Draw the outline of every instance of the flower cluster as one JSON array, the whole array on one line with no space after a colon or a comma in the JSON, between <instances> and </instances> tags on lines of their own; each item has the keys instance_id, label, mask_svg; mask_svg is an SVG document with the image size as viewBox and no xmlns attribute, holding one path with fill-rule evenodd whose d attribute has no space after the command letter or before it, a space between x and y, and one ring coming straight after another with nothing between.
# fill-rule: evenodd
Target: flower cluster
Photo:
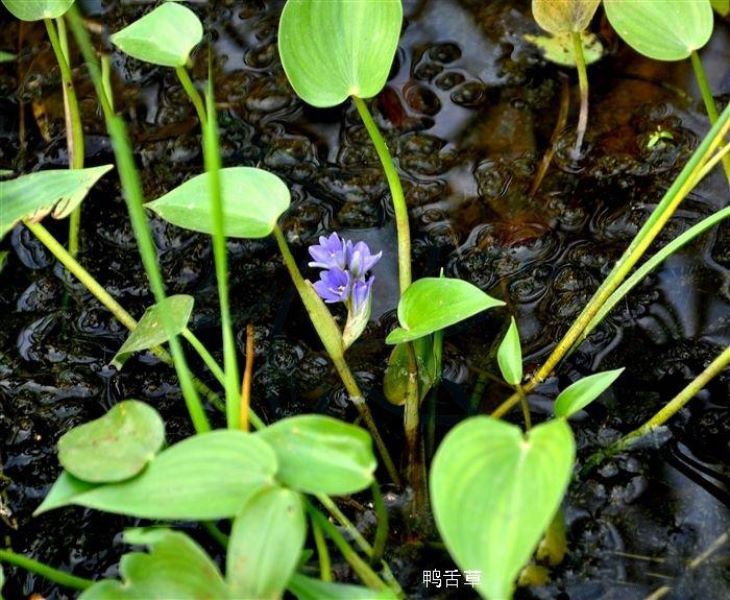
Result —
<instances>
[{"instance_id":1,"label":"flower cluster","mask_svg":"<svg viewBox=\"0 0 730 600\"><path fill-rule=\"evenodd\" d=\"M361 241L356 243L342 238L336 233L332 233L329 237L321 236L318 244L310 247L309 252L313 260L308 266L322 269L319 280L313 286L318 295L327 303L343 302L348 309L348 317L344 332L345 346L349 346L360 334L369 320L372 302L372 289L374 276L367 277L369 272L381 258L382 252L373 255L366 243Z\"/></svg>"}]
</instances>

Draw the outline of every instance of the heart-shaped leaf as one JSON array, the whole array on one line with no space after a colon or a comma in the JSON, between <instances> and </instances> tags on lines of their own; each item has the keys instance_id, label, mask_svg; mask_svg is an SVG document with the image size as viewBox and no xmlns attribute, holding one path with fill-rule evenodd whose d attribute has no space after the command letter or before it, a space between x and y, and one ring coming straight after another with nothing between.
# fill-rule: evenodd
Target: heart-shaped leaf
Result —
<instances>
[{"instance_id":1,"label":"heart-shaped leaf","mask_svg":"<svg viewBox=\"0 0 730 600\"><path fill-rule=\"evenodd\" d=\"M572 415L582 409L602 394L621 374L625 368L620 368L614 370L602 372L580 379L561 392L557 398L554 405L554 412L557 417L569 418Z\"/></svg>"},{"instance_id":2,"label":"heart-shaped leaf","mask_svg":"<svg viewBox=\"0 0 730 600\"><path fill-rule=\"evenodd\" d=\"M306 539L307 523L301 496L293 491L277 487L264 490L252 496L233 522L227 556L227 578L233 598L279 599L298 563Z\"/></svg>"},{"instance_id":3,"label":"heart-shaped leaf","mask_svg":"<svg viewBox=\"0 0 730 600\"><path fill-rule=\"evenodd\" d=\"M0 240L4 237L18 221L28 218L36 223L53 211L52 217L59 219L66 217L78 206L96 182L114 166L106 164L105 166L81 169L46 170L24 175L14 179L0 181Z\"/></svg>"},{"instance_id":4,"label":"heart-shaped leaf","mask_svg":"<svg viewBox=\"0 0 730 600\"><path fill-rule=\"evenodd\" d=\"M537 46L546 60L559 65L569 67L576 67L575 51L572 33L560 33L562 34L534 35L527 34L523 36L525 40ZM591 33L580 32L584 59L587 66L598 61L604 54L604 48L597 36Z\"/></svg>"},{"instance_id":5,"label":"heart-shaped leaf","mask_svg":"<svg viewBox=\"0 0 730 600\"><path fill-rule=\"evenodd\" d=\"M587 29L599 5L601 0L532 0L533 17L541 28L553 34L580 32Z\"/></svg>"},{"instance_id":6,"label":"heart-shaped leaf","mask_svg":"<svg viewBox=\"0 0 730 600\"><path fill-rule=\"evenodd\" d=\"M225 583L216 565L199 545L183 533L165 529L129 530L124 535L125 542L137 545L149 545L149 553L135 552L124 555L120 562L120 573L122 580L101 580L80 594L79 600L133 600L161 598L180 600L198 600L205 598L224 600L230 597Z\"/></svg>"},{"instance_id":7,"label":"heart-shaped leaf","mask_svg":"<svg viewBox=\"0 0 730 600\"><path fill-rule=\"evenodd\" d=\"M176 2L165 2L152 11L123 29L110 36L110 41L123 52L141 61L168 67L184 67L188 61L191 51L202 40L203 30L201 22L192 10Z\"/></svg>"},{"instance_id":8,"label":"heart-shaped leaf","mask_svg":"<svg viewBox=\"0 0 730 600\"><path fill-rule=\"evenodd\" d=\"M462 571L478 571L482 575L477 586L481 594L491 600L503 600L511 597L515 578L530 558L560 505L571 475L575 453L573 434L565 420L555 420L536 426L525 436L517 426L488 417L475 417L462 422L445 437L434 458L431 473L430 489L436 524L450 553Z\"/></svg>"},{"instance_id":9,"label":"heart-shaped leaf","mask_svg":"<svg viewBox=\"0 0 730 600\"><path fill-rule=\"evenodd\" d=\"M67 12L75 0L2 0L2 4L17 18L24 21L35 21L45 19L52 19L60 17Z\"/></svg>"},{"instance_id":10,"label":"heart-shaped leaf","mask_svg":"<svg viewBox=\"0 0 730 600\"><path fill-rule=\"evenodd\" d=\"M60 506L74 504L114 513L153 519L210 520L233 517L237 514L250 495L273 484L277 465L275 452L261 439L241 431L233 430L217 430L183 440L158 454L140 475L124 482L94 486L81 482L64 472L35 514L39 514Z\"/></svg>"},{"instance_id":11,"label":"heart-shaped leaf","mask_svg":"<svg viewBox=\"0 0 730 600\"><path fill-rule=\"evenodd\" d=\"M493 298L469 282L457 279L432 277L416 280L403 294L398 305L398 316L401 327L394 330L387 336L386 343L397 344L413 340L438 331L468 318L486 309L505 305L502 301Z\"/></svg>"},{"instance_id":12,"label":"heart-shaped leaf","mask_svg":"<svg viewBox=\"0 0 730 600\"><path fill-rule=\"evenodd\" d=\"M168 315L169 324L174 327L171 333L176 336L185 329L192 313L194 298L188 295L173 295L147 309L135 328L113 358L112 363L117 369L121 369L124 363L133 353L155 347L168 341L171 337L165 327L165 319L162 314Z\"/></svg>"},{"instance_id":13,"label":"heart-shaped leaf","mask_svg":"<svg viewBox=\"0 0 730 600\"><path fill-rule=\"evenodd\" d=\"M704 46L710 38L713 28L713 13L709 0L645 0L637 1L615 0L605 0L604 5L607 16L612 26L623 40L638 52L650 58L667 61L681 60L690 56L691 52Z\"/></svg>"},{"instance_id":14,"label":"heart-shaped leaf","mask_svg":"<svg viewBox=\"0 0 730 600\"><path fill-rule=\"evenodd\" d=\"M288 0L282 13L279 26L278 45L281 61L287 76L296 93L306 102L317 107L330 107L341 103L351 96L367 98L377 95L383 88L392 65L400 34L402 18L401 0L365 0L345 1L317 0Z\"/></svg>"},{"instance_id":15,"label":"heart-shaped leaf","mask_svg":"<svg viewBox=\"0 0 730 600\"><path fill-rule=\"evenodd\" d=\"M64 469L77 478L88 482L97 483L122 481L139 473L161 448L164 442L164 424L158 412L147 404L134 400L125 400L116 405L100 418L74 428L62 436L58 442L59 460Z\"/></svg>"},{"instance_id":16,"label":"heart-shaped leaf","mask_svg":"<svg viewBox=\"0 0 730 600\"><path fill-rule=\"evenodd\" d=\"M263 238L272 232L278 218L290 205L290 194L288 188L276 175L260 169L249 167L232 167L219 170L222 193L225 236L235 238ZM167 221L180 227L209 234L213 233L208 174L205 173L192 178L160 198L145 205Z\"/></svg>"},{"instance_id":17,"label":"heart-shaped leaf","mask_svg":"<svg viewBox=\"0 0 730 600\"><path fill-rule=\"evenodd\" d=\"M511 385L515 386L520 384L523 376L522 355L519 333L515 319L512 316L510 326L498 349L497 356L498 364L504 380Z\"/></svg>"},{"instance_id":18,"label":"heart-shaped leaf","mask_svg":"<svg viewBox=\"0 0 730 600\"><path fill-rule=\"evenodd\" d=\"M279 465L277 479L289 487L305 493L322 493L330 495L346 495L366 488L372 483L377 461L372 450L372 441L368 432L357 426L340 421L331 417L319 415L300 415L281 420L255 434L269 444L275 451Z\"/></svg>"},{"instance_id":19,"label":"heart-shaped leaf","mask_svg":"<svg viewBox=\"0 0 730 600\"><path fill-rule=\"evenodd\" d=\"M288 584L288 590L295 595L298 600L396 600L397 597L391 589L375 590L364 587L347 584L328 582L312 578L296 573L291 578Z\"/></svg>"}]
</instances>

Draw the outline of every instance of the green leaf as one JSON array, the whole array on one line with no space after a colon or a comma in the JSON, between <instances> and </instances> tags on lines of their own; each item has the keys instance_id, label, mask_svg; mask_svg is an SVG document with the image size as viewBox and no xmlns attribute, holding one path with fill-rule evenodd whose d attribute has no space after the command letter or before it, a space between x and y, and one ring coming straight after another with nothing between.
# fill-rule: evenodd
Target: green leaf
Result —
<instances>
[{"instance_id":1,"label":"green leaf","mask_svg":"<svg viewBox=\"0 0 730 600\"><path fill-rule=\"evenodd\" d=\"M565 420L555 420L536 426L525 435L517 426L489 417L474 417L464 421L447 434L435 455L432 467L430 487L435 520L446 547L462 571L481 571L481 580L477 587L481 595L491 600L511 598L514 581L521 569L528 561L558 509L569 482L575 455L575 444L571 430Z\"/></svg>"},{"instance_id":2,"label":"green leaf","mask_svg":"<svg viewBox=\"0 0 730 600\"><path fill-rule=\"evenodd\" d=\"M300 600L396 600L397 597L390 588L379 590L374 590L364 587L347 584L328 582L312 578L296 573L291 578L288 583L288 590Z\"/></svg>"},{"instance_id":3,"label":"green leaf","mask_svg":"<svg viewBox=\"0 0 730 600\"><path fill-rule=\"evenodd\" d=\"M384 394L391 404L400 406L404 404L407 391L409 374L409 361L407 344L398 344L392 350L384 376L383 385ZM437 362L434 352L434 342L432 336L425 336L412 341L418 367L419 385L419 400L423 400L428 392L438 379L440 375L437 371Z\"/></svg>"},{"instance_id":4,"label":"green leaf","mask_svg":"<svg viewBox=\"0 0 730 600\"><path fill-rule=\"evenodd\" d=\"M147 309L135 328L131 333L114 357L110 363L120 370L124 363L133 353L155 347L168 341L171 337L165 327L165 319L163 313L168 315L169 323L174 326L173 334L178 336L186 327L193 310L194 298L188 295L173 295Z\"/></svg>"},{"instance_id":5,"label":"green leaf","mask_svg":"<svg viewBox=\"0 0 730 600\"><path fill-rule=\"evenodd\" d=\"M402 23L402 8L400 0L356 0L344 2L334 2L330 0L288 0L282 13L279 26L278 45L282 65L295 92L306 102L317 107L330 107L341 103L351 96L367 98L377 95L385 85L396 51Z\"/></svg>"},{"instance_id":6,"label":"green leaf","mask_svg":"<svg viewBox=\"0 0 730 600\"><path fill-rule=\"evenodd\" d=\"M9 251L0 251L0 273L3 271L8 259L9 255Z\"/></svg>"},{"instance_id":7,"label":"green leaf","mask_svg":"<svg viewBox=\"0 0 730 600\"><path fill-rule=\"evenodd\" d=\"M93 483L115 482L127 479L140 472L161 448L164 442L164 423L156 410L143 402L132 400L125 400L116 405L100 418L74 428L62 436L58 443L59 461L66 471L81 480Z\"/></svg>"},{"instance_id":8,"label":"green leaf","mask_svg":"<svg viewBox=\"0 0 730 600\"><path fill-rule=\"evenodd\" d=\"M98 488L99 484L94 484L82 481L74 477L66 471L62 471L42 503L33 514L35 515L68 505L73 503L74 498L90 490Z\"/></svg>"},{"instance_id":9,"label":"green leaf","mask_svg":"<svg viewBox=\"0 0 730 600\"><path fill-rule=\"evenodd\" d=\"M39 514L60 506L74 504L114 513L152 519L209 520L234 517L252 493L273 485L277 466L275 453L263 440L239 430L217 430L183 440L158 454L138 477L123 482L87 487L80 486L78 493L73 493L79 482L64 472L35 514Z\"/></svg>"},{"instance_id":10,"label":"green leaf","mask_svg":"<svg viewBox=\"0 0 730 600\"><path fill-rule=\"evenodd\" d=\"M580 379L561 392L555 401L554 410L556 417L568 418L582 409L602 394L621 374L625 368L620 368L614 370L602 372Z\"/></svg>"},{"instance_id":11,"label":"green leaf","mask_svg":"<svg viewBox=\"0 0 730 600\"><path fill-rule=\"evenodd\" d=\"M274 448L279 465L277 479L287 486L305 493L322 493L330 495L346 495L365 489L372 483L377 462L372 449L372 441L368 432L357 426L326 416L310 414L291 417L279 421L254 434Z\"/></svg>"},{"instance_id":12,"label":"green leaf","mask_svg":"<svg viewBox=\"0 0 730 600\"><path fill-rule=\"evenodd\" d=\"M17 18L24 21L35 21L47 18L51 19L59 17L66 13L75 0L2 0L2 4Z\"/></svg>"},{"instance_id":13,"label":"green leaf","mask_svg":"<svg viewBox=\"0 0 730 600\"><path fill-rule=\"evenodd\" d=\"M711 4L712 6L718 14L724 17L730 15L730 0L711 0Z\"/></svg>"},{"instance_id":14,"label":"green leaf","mask_svg":"<svg viewBox=\"0 0 730 600\"><path fill-rule=\"evenodd\" d=\"M666 61L680 60L689 57L692 51L703 47L711 37L713 26L713 13L709 0L643 0L639 2L632 2L624 0L605 0L604 5L607 16L612 26L623 40L638 52L650 58Z\"/></svg>"},{"instance_id":15,"label":"green leaf","mask_svg":"<svg viewBox=\"0 0 730 600\"><path fill-rule=\"evenodd\" d=\"M260 492L251 497L233 522L227 555L227 578L233 598L279 599L298 563L306 539L307 524L301 495L293 491L281 488L271 488Z\"/></svg>"},{"instance_id":16,"label":"green leaf","mask_svg":"<svg viewBox=\"0 0 730 600\"><path fill-rule=\"evenodd\" d=\"M553 34L580 32L587 29L600 3L600 0L532 0L533 17L541 28Z\"/></svg>"},{"instance_id":17,"label":"green leaf","mask_svg":"<svg viewBox=\"0 0 730 600\"><path fill-rule=\"evenodd\" d=\"M396 329L389 334L386 340L387 344L397 344L413 340L438 331L468 318L484 310L504 305L504 302L491 297L472 284L463 280L448 278L423 278L416 281L405 291L398 304L398 316L401 327Z\"/></svg>"},{"instance_id":18,"label":"green leaf","mask_svg":"<svg viewBox=\"0 0 730 600\"><path fill-rule=\"evenodd\" d=\"M184 67L188 61L191 51L202 40L203 34L202 24L194 12L188 8L175 2L165 2L135 22L110 36L109 40L123 52L142 61L168 67Z\"/></svg>"},{"instance_id":19,"label":"green leaf","mask_svg":"<svg viewBox=\"0 0 730 600\"><path fill-rule=\"evenodd\" d=\"M0 63L5 62L9 62L14 61L17 57L15 54L3 51L0 51Z\"/></svg>"},{"instance_id":20,"label":"green leaf","mask_svg":"<svg viewBox=\"0 0 730 600\"><path fill-rule=\"evenodd\" d=\"M5 580L4 570L2 564L0 564L0 595L2 592L2 587L4 586Z\"/></svg>"},{"instance_id":21,"label":"green leaf","mask_svg":"<svg viewBox=\"0 0 730 600\"><path fill-rule=\"evenodd\" d=\"M96 182L114 166L105 164L105 166L73 170L68 169L39 171L10 180L0 180L0 240L4 237L16 223L27 217L36 223L51 212L53 217L59 219L66 217L78 206Z\"/></svg>"},{"instance_id":22,"label":"green leaf","mask_svg":"<svg viewBox=\"0 0 730 600\"><path fill-rule=\"evenodd\" d=\"M505 381L511 385L516 386L520 384L523 376L522 353L519 333L515 319L511 316L511 323L507 332L498 349L497 358L500 370Z\"/></svg>"},{"instance_id":23,"label":"green leaf","mask_svg":"<svg viewBox=\"0 0 730 600\"><path fill-rule=\"evenodd\" d=\"M102 580L87 589L79 596L79 600L130 600L151 599L198 600L206 598L222 600L230 597L225 583L216 565L200 546L185 534L165 529L133 530L125 532L124 540L128 543L150 545L149 553L135 552L124 555L120 562L121 582L116 580Z\"/></svg>"},{"instance_id":24,"label":"green leaf","mask_svg":"<svg viewBox=\"0 0 730 600\"><path fill-rule=\"evenodd\" d=\"M225 236L235 238L263 238L271 233L280 215L290 206L290 194L288 188L276 175L260 169L249 167L232 167L219 170L222 193ZM205 173L192 178L160 198L147 204L146 207L154 211L162 218L177 226L196 231L209 234L213 233L208 174Z\"/></svg>"},{"instance_id":25,"label":"green leaf","mask_svg":"<svg viewBox=\"0 0 730 600\"><path fill-rule=\"evenodd\" d=\"M525 40L537 46L547 61L563 66L576 67L576 64L572 33L560 33L552 35L535 35L527 34L523 36ZM587 66L598 61L604 55L604 48L597 36L592 33L580 32L585 62Z\"/></svg>"}]
</instances>

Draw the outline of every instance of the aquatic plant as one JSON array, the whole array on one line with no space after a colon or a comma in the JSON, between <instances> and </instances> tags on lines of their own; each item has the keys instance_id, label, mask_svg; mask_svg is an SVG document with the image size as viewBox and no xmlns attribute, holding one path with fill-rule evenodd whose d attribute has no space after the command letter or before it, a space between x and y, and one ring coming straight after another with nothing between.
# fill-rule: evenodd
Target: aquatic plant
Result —
<instances>
[{"instance_id":1,"label":"aquatic plant","mask_svg":"<svg viewBox=\"0 0 730 600\"><path fill-rule=\"evenodd\" d=\"M113 111L108 85L77 10L70 8L69 22L89 70L104 115L136 240L155 301L136 322L39 222L45 216L63 217L79 205L96 181L111 170L111 165L73 171L41 171L0 182L0 237L22 222L131 332L111 361L120 369L131 354L149 349L174 366L196 434L166 447L164 421L153 406L128 398L95 420L66 431L57 444L62 471L36 514L72 505L158 521L200 521L227 554L223 571L193 539L167 525L125 531L124 542L149 548L123 555L119 579L92 581L65 573L8 550L0 550L0 561L29 569L62 585L82 590L81 600L155 597L278 598L287 590L300 598L404 596L382 555L389 523L376 479L373 441L393 482L400 485L398 473L345 355L368 322L374 281L371 271L383 254L333 232L309 248L310 267L322 270L314 283L304 278L278 222L291 203L286 182L260 168L222 166L210 64L205 103L185 70L192 48L202 40L202 26L190 9L168 2L116 34L114 42L131 56L175 68L201 120L205 171L156 199L146 203L124 120ZM404 407L406 474L414 496L412 519L427 532L428 489L436 525L449 552L464 571L480 571L479 593L493 600L511 597L516 578L537 551L538 560L563 522L559 508L574 469L575 441L568 419L598 398L620 376L622 369L596 373L573 382L554 398L553 418L532 427L528 395L642 277L673 252L730 215L728 208L696 224L630 274L685 197L730 151L725 141L730 121L727 107L607 278L543 366L531 377L525 378L520 333L513 317L496 350L496 365L514 394L493 415L467 418L449 432L434 455L428 482L419 419L421 404L440 382L444 330L485 311L505 305L469 282L445 276L411 279L408 213L393 159L363 100L383 89L398 41L402 11L399 0L342 2L289 0L282 18L280 47L286 72L298 94L316 106L331 106L352 97L381 160L396 212L400 293L397 310L398 324L384 340L393 347L383 383L389 400ZM248 406L245 383L240 391L228 289L227 238L262 239L273 234L296 291L366 428L318 415L292 416L268 425ZM212 236L224 352L223 367L188 327L195 303L191 295L167 295L150 231L148 211L177 226ZM370 490L378 523L372 545L345 517L331 498ZM730 362L730 351L724 351L654 419L619 444L620 449L661 424ZM333 583L327 539L335 546L367 588ZM198 355L226 394L224 400L195 377L187 363L181 336ZM321 581L299 571L309 555L305 545L310 529L319 563ZM498 418L518 402L522 403L525 431ZM226 429L213 429L203 398L226 414ZM150 46L139 41L179 21L180 38L162 36ZM327 305L345 304L349 316L342 331ZM564 550L551 553L550 564L560 561ZM231 527L228 535L219 528L218 520ZM588 22L580 11L574 26ZM347 532L346 538L323 510Z\"/></svg>"},{"instance_id":2,"label":"aquatic plant","mask_svg":"<svg viewBox=\"0 0 730 600\"><path fill-rule=\"evenodd\" d=\"M61 74L66 130L67 148L69 169L83 169L85 156L85 142L80 110L73 81L68 46L68 38L64 16L73 4L75 0L2 0L3 5L17 18L24 21L43 21ZM79 251L79 237L81 213L79 205L69 212L69 232L68 247L74 257Z\"/></svg>"},{"instance_id":3,"label":"aquatic plant","mask_svg":"<svg viewBox=\"0 0 730 600\"><path fill-rule=\"evenodd\" d=\"M349 240L343 240L334 232L329 237L321 236L317 245L310 246L309 252L313 259L308 266L322 269L319 280L312 285L318 295L327 303L344 303L348 313L342 337L345 350L361 335L370 319L372 303L372 288L376 277L367 275L382 257L382 250L374 255L363 241L354 244Z\"/></svg>"},{"instance_id":4,"label":"aquatic plant","mask_svg":"<svg viewBox=\"0 0 730 600\"><path fill-rule=\"evenodd\" d=\"M591 45L591 40L584 41L584 33L598 8L601 0L532 0L532 12L539 26L560 40L565 40L564 45L568 46L568 39L572 45L573 53L571 57L578 71L580 94L580 110L573 155L575 159L579 158L588 122L589 87L584 50L584 45Z\"/></svg>"},{"instance_id":5,"label":"aquatic plant","mask_svg":"<svg viewBox=\"0 0 730 600\"><path fill-rule=\"evenodd\" d=\"M609 22L624 41L638 52L650 58L663 61L674 61L690 58L695 76L710 122L714 125L718 119L717 107L711 91L703 65L698 52L710 39L713 29L713 12L710 0L700 0L689 2L678 0L645 0L641 2L627 2L619 0L603 0ZM730 156L723 157L723 164L727 178L730 182Z\"/></svg>"}]
</instances>

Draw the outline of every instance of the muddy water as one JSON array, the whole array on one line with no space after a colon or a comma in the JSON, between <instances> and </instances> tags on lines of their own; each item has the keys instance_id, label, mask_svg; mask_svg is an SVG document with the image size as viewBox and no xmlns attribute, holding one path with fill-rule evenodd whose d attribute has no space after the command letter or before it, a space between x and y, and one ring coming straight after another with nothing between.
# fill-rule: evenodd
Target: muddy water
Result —
<instances>
[{"instance_id":1,"label":"muddy water","mask_svg":"<svg viewBox=\"0 0 730 600\"><path fill-rule=\"evenodd\" d=\"M388 86L371 106L397 160L411 210L416 274L458 276L505 300L519 321L529 370L544 359L652 209L708 127L694 90L688 65L651 63L620 47L603 23L597 24L612 55L591 68L592 102L585 157L576 164L570 157L577 106L574 75L545 64L520 36L534 30L527 2L406 1L407 22ZM53 444L69 427L98 416L120 399L136 397L156 405L167 419L170 442L190 433L173 372L146 353L130 361L120 374L107 365L126 332L20 227L1 246L12 254L0 277L0 405L2 534L14 549L84 576L113 576L123 547L119 533L131 520L73 508L32 519L31 514L58 473ZM304 268L306 246L323 233L337 229L387 252L377 271L375 319L351 353L351 363L395 452L399 452L399 413L383 399L379 386L388 353L382 337L395 321L395 263L390 202L376 156L352 106L322 111L302 105L288 86L276 54L276 28L282 3L220 1L198 12L209 21L217 65L216 84L225 165L259 165L280 175L292 187L293 203L282 224ZM673 598L722 598L730 594L727 548L690 572L685 566L728 527L730 378L719 376L671 425L671 433L611 462L571 487L566 511L570 552L547 586L518 592L522 598L642 598L661 585L671 585ZM575 425L582 457L642 422L695 376L730 339L730 227L723 226L671 259L639 286L530 400L535 420L547 415L557 390L593 370L628 367L613 389ZM258 413L270 420L307 410L353 419L344 394L293 291L273 244L269 240L230 241L233 310L239 332L251 321L257 328L254 400ZM113 54L116 99L130 126L148 197L153 199L203 169L197 121L173 73ZM23 171L66 166L57 74L41 29L10 24L3 16L2 49L14 49L20 32L25 41L19 64L0 68L0 167ZM116 179L107 176L85 202L82 263L135 315L151 302ZM505 390L478 377L495 369L492 343L504 326L504 314L493 312L447 332L446 377L438 402L438 436L475 409L487 411L505 398ZM154 231L169 291L197 297L193 327L213 348L219 348L211 249L207 239L154 221ZM421 570L453 567L445 554L407 542L399 512L401 497L390 495L394 526L388 559L411 597L445 596L421 585ZM687 199L661 238L662 244L727 202L727 186L718 172ZM87 80L77 71L88 140L87 164L111 162L110 148ZM564 84L572 90L569 126L559 134L554 163L535 195L528 195L536 170L553 134ZM705 56L715 90L728 94L728 27L721 24ZM37 594L66 599L66 591L17 571L5 589L8 599ZM112 2L89 18L116 30L147 9L142 5ZM366 497L347 508L368 535L373 524ZM206 52L200 51L193 72L200 81L206 76ZM672 137L648 150L647 141L659 129ZM61 238L65 227L48 223ZM213 552L204 534L191 530Z\"/></svg>"}]
</instances>

